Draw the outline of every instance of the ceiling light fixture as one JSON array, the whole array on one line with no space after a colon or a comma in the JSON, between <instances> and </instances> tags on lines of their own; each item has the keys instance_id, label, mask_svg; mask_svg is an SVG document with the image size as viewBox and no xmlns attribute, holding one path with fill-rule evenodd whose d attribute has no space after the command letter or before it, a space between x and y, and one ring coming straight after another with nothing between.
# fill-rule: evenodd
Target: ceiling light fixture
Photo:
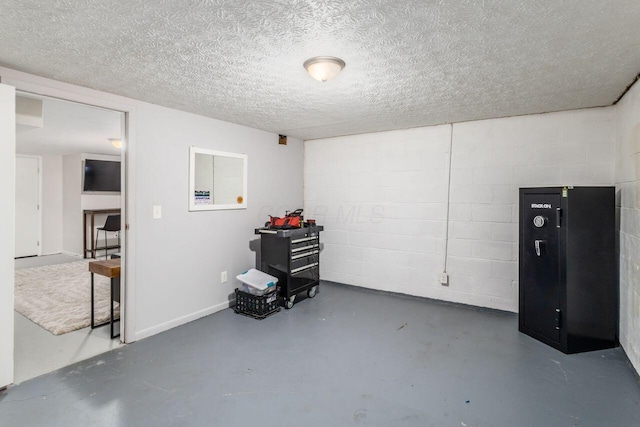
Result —
<instances>
[{"instance_id":1,"label":"ceiling light fixture","mask_svg":"<svg viewBox=\"0 0 640 427\"><path fill-rule=\"evenodd\" d=\"M307 59L303 64L304 67L313 78L321 82L325 82L334 78L338 75L345 66L345 62L341 59L329 56L320 56Z\"/></svg>"},{"instance_id":2,"label":"ceiling light fixture","mask_svg":"<svg viewBox=\"0 0 640 427\"><path fill-rule=\"evenodd\" d=\"M122 147L122 143L121 139L117 138L108 138L108 139L115 148L119 149Z\"/></svg>"}]
</instances>

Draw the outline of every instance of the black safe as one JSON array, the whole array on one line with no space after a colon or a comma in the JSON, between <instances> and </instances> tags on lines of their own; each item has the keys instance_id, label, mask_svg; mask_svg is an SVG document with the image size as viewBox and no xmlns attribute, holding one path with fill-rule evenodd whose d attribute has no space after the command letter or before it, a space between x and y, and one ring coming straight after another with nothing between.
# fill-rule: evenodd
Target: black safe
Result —
<instances>
[{"instance_id":1,"label":"black safe","mask_svg":"<svg viewBox=\"0 0 640 427\"><path fill-rule=\"evenodd\" d=\"M551 187L547 188L520 188L519 251L519 330L524 333L565 353L574 353L615 347L618 343L618 296L615 229L615 187Z\"/></svg>"}]
</instances>

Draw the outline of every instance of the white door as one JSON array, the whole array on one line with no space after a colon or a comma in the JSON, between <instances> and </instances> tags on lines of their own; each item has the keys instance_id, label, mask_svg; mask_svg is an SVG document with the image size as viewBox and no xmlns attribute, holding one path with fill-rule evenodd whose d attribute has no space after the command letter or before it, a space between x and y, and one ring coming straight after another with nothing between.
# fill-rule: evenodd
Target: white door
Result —
<instances>
[{"instance_id":1,"label":"white door","mask_svg":"<svg viewBox=\"0 0 640 427\"><path fill-rule=\"evenodd\" d=\"M36 157L25 157L16 155L15 172L16 181L15 198L15 207L16 211L15 222L15 257L21 257L39 255L40 237L39 197L40 177L40 160Z\"/></svg>"},{"instance_id":2,"label":"white door","mask_svg":"<svg viewBox=\"0 0 640 427\"><path fill-rule=\"evenodd\" d=\"M0 388L13 383L14 342L14 227L0 227ZM0 224L14 224L15 207L14 203L15 177L14 161L15 157L15 88L4 84L0 84L0 195L2 199L0 206Z\"/></svg>"}]
</instances>

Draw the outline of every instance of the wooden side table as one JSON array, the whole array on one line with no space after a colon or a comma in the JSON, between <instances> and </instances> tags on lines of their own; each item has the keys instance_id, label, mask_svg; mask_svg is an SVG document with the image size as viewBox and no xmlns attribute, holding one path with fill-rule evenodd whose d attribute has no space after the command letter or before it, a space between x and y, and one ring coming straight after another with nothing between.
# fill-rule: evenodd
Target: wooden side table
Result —
<instances>
[{"instance_id":1,"label":"wooden side table","mask_svg":"<svg viewBox=\"0 0 640 427\"><path fill-rule=\"evenodd\" d=\"M110 323L110 335L112 339L120 336L120 333L114 336L114 322L120 320L120 318L114 320L114 300L120 303L120 286L121 258L89 262L89 270L91 273L91 328L93 329ZM95 322L95 315L94 310L95 306L94 287L94 274L98 274L110 278L110 320L106 322L96 325Z\"/></svg>"}]
</instances>

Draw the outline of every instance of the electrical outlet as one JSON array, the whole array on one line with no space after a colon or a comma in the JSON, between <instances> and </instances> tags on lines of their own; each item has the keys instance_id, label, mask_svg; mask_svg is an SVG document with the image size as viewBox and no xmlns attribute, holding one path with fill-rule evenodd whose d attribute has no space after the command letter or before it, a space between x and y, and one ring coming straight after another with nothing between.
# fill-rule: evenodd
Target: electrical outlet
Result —
<instances>
[{"instance_id":1,"label":"electrical outlet","mask_svg":"<svg viewBox=\"0 0 640 427\"><path fill-rule=\"evenodd\" d=\"M228 279L227 275L227 271L223 271L221 274L221 284L222 284L226 283Z\"/></svg>"},{"instance_id":2,"label":"electrical outlet","mask_svg":"<svg viewBox=\"0 0 640 427\"><path fill-rule=\"evenodd\" d=\"M448 275L446 272L442 272L440 276L440 282L443 286L447 286L449 285L448 278L449 280Z\"/></svg>"}]
</instances>

